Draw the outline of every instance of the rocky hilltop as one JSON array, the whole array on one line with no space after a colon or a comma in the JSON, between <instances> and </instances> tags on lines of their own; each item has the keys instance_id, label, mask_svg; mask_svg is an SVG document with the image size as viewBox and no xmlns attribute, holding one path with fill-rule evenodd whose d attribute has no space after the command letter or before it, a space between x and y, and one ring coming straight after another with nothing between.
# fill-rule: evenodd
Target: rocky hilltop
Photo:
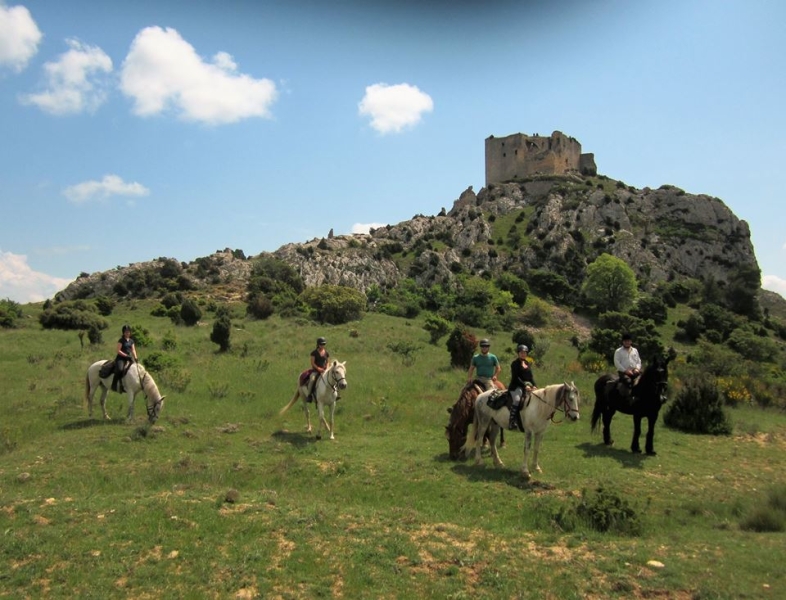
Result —
<instances>
[{"instance_id":1,"label":"rocky hilltop","mask_svg":"<svg viewBox=\"0 0 786 600\"><path fill-rule=\"evenodd\" d=\"M731 267L757 264L747 223L737 218L719 198L690 194L674 186L638 189L607 177L572 174L536 176L519 181L489 185L476 194L471 187L461 194L450 210L435 216L417 215L407 221L373 230L368 234L340 235L285 245L270 254L297 269L307 286L326 284L350 286L366 291L373 285L388 289L409 276L422 285L454 282L458 273L498 275L501 271L512 271L526 280L531 269L547 270L563 276L571 285L580 286L588 264L603 252L622 258L632 267L643 287L650 290L660 282L682 277L726 281ZM200 290L221 298L241 298L253 265L243 252L228 249L186 264L165 258L80 277L57 296L59 300L100 296L144 295L144 282L151 268L168 271L181 290Z\"/></svg>"}]
</instances>

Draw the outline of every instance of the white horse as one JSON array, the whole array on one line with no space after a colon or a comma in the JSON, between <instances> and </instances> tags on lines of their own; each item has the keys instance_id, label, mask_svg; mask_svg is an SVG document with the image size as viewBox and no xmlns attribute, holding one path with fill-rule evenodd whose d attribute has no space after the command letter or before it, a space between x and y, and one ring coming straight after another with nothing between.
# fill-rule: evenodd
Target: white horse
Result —
<instances>
[{"instance_id":1,"label":"white horse","mask_svg":"<svg viewBox=\"0 0 786 600\"><path fill-rule=\"evenodd\" d=\"M153 378L140 363L132 363L126 373L122 378L122 383L128 397L128 409L127 422L131 422L133 418L135 396L142 390L147 398L147 407L148 419L150 423L155 423L159 416L165 397L161 395ZM102 379L99 373L103 365L109 361L103 360L94 363L89 367L87 372L85 390L89 413L91 417L93 410L93 399L96 392L100 387L102 391L100 401L104 420L111 420L106 409L106 398L111 386L114 374Z\"/></svg>"},{"instance_id":2,"label":"white horse","mask_svg":"<svg viewBox=\"0 0 786 600\"><path fill-rule=\"evenodd\" d=\"M533 470L538 473L542 472L538 462L540 446L546 430L557 412L562 412L570 421L579 420L579 408L580 396L577 387L572 382L552 385L532 391L530 396L520 413L525 433L524 458L521 473L525 479L530 480L529 455L534 435L534 447L532 459ZM468 454L471 450L471 445L475 446L475 465L482 464L481 450L484 435L489 429L489 444L495 465L503 466L497 450L496 438L499 430L508 426L510 410L504 406L496 410L488 406L487 401L494 390L480 394L476 400L474 415L474 435L468 437L463 450Z\"/></svg>"},{"instance_id":3,"label":"white horse","mask_svg":"<svg viewBox=\"0 0 786 600\"><path fill-rule=\"evenodd\" d=\"M319 417L319 422L316 439L320 439L323 423L330 434L330 440L335 439L334 432L334 415L338 391L347 388L346 371L346 362L333 361L331 367L325 370L315 381L315 396ZM307 399L308 393L308 386L306 382L306 385L299 385L292 398L288 404L280 410L279 415L283 415L294 405L298 398L302 398L307 424L307 432L311 434L312 430ZM326 421L324 413L325 406L330 407L330 424Z\"/></svg>"}]
</instances>

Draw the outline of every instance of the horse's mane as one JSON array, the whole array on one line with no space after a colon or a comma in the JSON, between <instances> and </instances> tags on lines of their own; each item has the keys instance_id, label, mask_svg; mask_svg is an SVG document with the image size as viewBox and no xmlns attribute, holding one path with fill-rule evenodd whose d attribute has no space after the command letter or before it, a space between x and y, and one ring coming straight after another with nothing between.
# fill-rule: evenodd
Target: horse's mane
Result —
<instances>
[{"instance_id":1,"label":"horse's mane","mask_svg":"<svg viewBox=\"0 0 786 600\"><path fill-rule=\"evenodd\" d=\"M451 410L451 415L448 427L451 429L459 428L459 430L465 433L474 415L474 404L478 394L473 384L468 384L463 389L456 403Z\"/></svg>"}]
</instances>

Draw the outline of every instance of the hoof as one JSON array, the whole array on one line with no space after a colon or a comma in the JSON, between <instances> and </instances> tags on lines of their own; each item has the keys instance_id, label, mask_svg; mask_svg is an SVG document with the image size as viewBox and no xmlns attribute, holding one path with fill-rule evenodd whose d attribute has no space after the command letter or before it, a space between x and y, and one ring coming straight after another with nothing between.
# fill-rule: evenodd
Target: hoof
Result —
<instances>
[{"instance_id":1,"label":"hoof","mask_svg":"<svg viewBox=\"0 0 786 600\"><path fill-rule=\"evenodd\" d=\"M613 440L609 440L611 441L604 442L606 446L610 446L609 447L614 445L614 441Z\"/></svg>"},{"instance_id":2,"label":"hoof","mask_svg":"<svg viewBox=\"0 0 786 600\"><path fill-rule=\"evenodd\" d=\"M321 440L322 438L322 436L320 435L316 435L315 438L317 440Z\"/></svg>"},{"instance_id":3,"label":"hoof","mask_svg":"<svg viewBox=\"0 0 786 600\"><path fill-rule=\"evenodd\" d=\"M525 481L529 481L531 478L531 474L528 472L530 471L522 471L521 475L522 477Z\"/></svg>"},{"instance_id":4,"label":"hoof","mask_svg":"<svg viewBox=\"0 0 786 600\"><path fill-rule=\"evenodd\" d=\"M645 453L649 456L656 456L657 454L657 452L653 450L649 450Z\"/></svg>"},{"instance_id":5,"label":"hoof","mask_svg":"<svg viewBox=\"0 0 786 600\"><path fill-rule=\"evenodd\" d=\"M642 452L640 448L632 448L632 453L639 454L643 453Z\"/></svg>"}]
</instances>

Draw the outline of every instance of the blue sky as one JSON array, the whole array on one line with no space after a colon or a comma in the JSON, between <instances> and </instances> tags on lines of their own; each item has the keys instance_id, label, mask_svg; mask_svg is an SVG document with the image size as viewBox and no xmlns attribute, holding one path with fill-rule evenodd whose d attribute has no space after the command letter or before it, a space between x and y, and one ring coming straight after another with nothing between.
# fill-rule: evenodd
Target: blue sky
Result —
<instances>
[{"instance_id":1,"label":"blue sky","mask_svg":"<svg viewBox=\"0 0 786 600\"><path fill-rule=\"evenodd\" d=\"M208 1L0 0L0 297L26 303L51 297L76 276L161 257L190 261L230 246L251 255L334 233L344 234L447 209L465 188L484 186L484 139L490 135L567 133L594 154L599 172L637 187L671 185L721 198L750 228L765 287L786 295L786 210L780 178L786 158L786 119L783 102L786 80L786 3L779 0L417 1L306 0Z\"/></svg>"}]
</instances>

